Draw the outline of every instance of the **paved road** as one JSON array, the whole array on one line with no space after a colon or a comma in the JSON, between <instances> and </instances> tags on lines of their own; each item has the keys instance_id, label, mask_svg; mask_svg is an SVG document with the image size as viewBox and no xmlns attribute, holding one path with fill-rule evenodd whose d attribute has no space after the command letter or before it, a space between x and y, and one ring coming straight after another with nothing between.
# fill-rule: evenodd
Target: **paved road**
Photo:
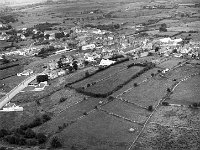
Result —
<instances>
[{"instance_id":1,"label":"paved road","mask_svg":"<svg viewBox=\"0 0 200 150\"><path fill-rule=\"evenodd\" d=\"M11 101L12 98L16 95L22 90L26 87L27 87L29 83L33 81L36 77L38 75L43 73L36 73L38 74L34 74L29 77L16 86L16 87L6 94L5 96L0 99L0 109L2 109L4 105L10 101Z\"/></svg>"}]
</instances>

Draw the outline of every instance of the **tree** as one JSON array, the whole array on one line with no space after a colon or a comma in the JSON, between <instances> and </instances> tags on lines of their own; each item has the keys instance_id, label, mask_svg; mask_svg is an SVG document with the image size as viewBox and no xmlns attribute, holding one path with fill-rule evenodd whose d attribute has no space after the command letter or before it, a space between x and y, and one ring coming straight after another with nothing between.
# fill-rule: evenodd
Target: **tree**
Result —
<instances>
[{"instance_id":1,"label":"tree","mask_svg":"<svg viewBox=\"0 0 200 150\"><path fill-rule=\"evenodd\" d=\"M88 71L85 72L85 77L88 77L90 75Z\"/></svg>"},{"instance_id":2,"label":"tree","mask_svg":"<svg viewBox=\"0 0 200 150\"><path fill-rule=\"evenodd\" d=\"M167 92L171 92L171 89L169 88L167 88Z\"/></svg>"},{"instance_id":3,"label":"tree","mask_svg":"<svg viewBox=\"0 0 200 150\"><path fill-rule=\"evenodd\" d=\"M36 135L32 129L28 128L25 133L25 137L28 138L34 138Z\"/></svg>"},{"instance_id":4,"label":"tree","mask_svg":"<svg viewBox=\"0 0 200 150\"><path fill-rule=\"evenodd\" d=\"M30 146L34 146L38 144L38 143L36 139L26 139L26 144Z\"/></svg>"},{"instance_id":5,"label":"tree","mask_svg":"<svg viewBox=\"0 0 200 150\"><path fill-rule=\"evenodd\" d=\"M36 136L36 137L38 140L39 144L45 143L47 139L47 137L42 133L38 133Z\"/></svg>"},{"instance_id":6,"label":"tree","mask_svg":"<svg viewBox=\"0 0 200 150\"><path fill-rule=\"evenodd\" d=\"M8 135L8 131L5 129L1 129L0 132L0 138L4 137L4 136Z\"/></svg>"},{"instance_id":7,"label":"tree","mask_svg":"<svg viewBox=\"0 0 200 150\"><path fill-rule=\"evenodd\" d=\"M139 85L136 83L134 83L134 87L137 87Z\"/></svg>"},{"instance_id":8,"label":"tree","mask_svg":"<svg viewBox=\"0 0 200 150\"><path fill-rule=\"evenodd\" d=\"M162 101L162 105L165 106L169 106L169 103L164 101L163 103Z\"/></svg>"},{"instance_id":9,"label":"tree","mask_svg":"<svg viewBox=\"0 0 200 150\"><path fill-rule=\"evenodd\" d=\"M167 32L167 26L164 22L163 25L162 23L159 29L160 32Z\"/></svg>"},{"instance_id":10,"label":"tree","mask_svg":"<svg viewBox=\"0 0 200 150\"><path fill-rule=\"evenodd\" d=\"M60 103L64 102L66 99L67 98L61 97L60 99Z\"/></svg>"},{"instance_id":11,"label":"tree","mask_svg":"<svg viewBox=\"0 0 200 150\"><path fill-rule=\"evenodd\" d=\"M73 63L73 68L74 70L78 70L78 66L77 63Z\"/></svg>"},{"instance_id":12,"label":"tree","mask_svg":"<svg viewBox=\"0 0 200 150\"><path fill-rule=\"evenodd\" d=\"M53 137L54 138L50 141L52 142L50 143L52 148L58 148L62 147L62 145L59 138L57 136Z\"/></svg>"},{"instance_id":13,"label":"tree","mask_svg":"<svg viewBox=\"0 0 200 150\"><path fill-rule=\"evenodd\" d=\"M43 122L46 122L50 120L52 118L47 114L43 114L42 117Z\"/></svg>"},{"instance_id":14,"label":"tree","mask_svg":"<svg viewBox=\"0 0 200 150\"><path fill-rule=\"evenodd\" d=\"M153 106L151 105L149 106L148 107L148 111L153 111Z\"/></svg>"},{"instance_id":15,"label":"tree","mask_svg":"<svg viewBox=\"0 0 200 150\"><path fill-rule=\"evenodd\" d=\"M38 83L46 81L48 81L48 75L38 75L36 78L36 79Z\"/></svg>"}]
</instances>

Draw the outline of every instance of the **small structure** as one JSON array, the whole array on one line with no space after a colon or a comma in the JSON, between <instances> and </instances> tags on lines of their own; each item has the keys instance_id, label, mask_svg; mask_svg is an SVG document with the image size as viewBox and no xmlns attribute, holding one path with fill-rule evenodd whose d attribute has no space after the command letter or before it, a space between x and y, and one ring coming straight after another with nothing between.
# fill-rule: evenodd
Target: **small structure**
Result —
<instances>
[{"instance_id":1,"label":"small structure","mask_svg":"<svg viewBox=\"0 0 200 150\"><path fill-rule=\"evenodd\" d=\"M115 63L116 62L108 59L102 59L99 65L100 66L110 66L110 65Z\"/></svg>"},{"instance_id":2,"label":"small structure","mask_svg":"<svg viewBox=\"0 0 200 150\"><path fill-rule=\"evenodd\" d=\"M86 50L93 49L95 48L95 44L90 44L88 45L82 46L82 50Z\"/></svg>"},{"instance_id":3,"label":"small structure","mask_svg":"<svg viewBox=\"0 0 200 150\"><path fill-rule=\"evenodd\" d=\"M27 70L22 71L24 72L18 73L17 72L17 76L27 76L33 73L33 70L29 69Z\"/></svg>"},{"instance_id":4,"label":"small structure","mask_svg":"<svg viewBox=\"0 0 200 150\"><path fill-rule=\"evenodd\" d=\"M4 106L2 110L0 110L1 111L5 111L3 112L7 111L5 112L14 111L23 111L23 107L17 106L16 104L12 103L8 102L10 103L8 103Z\"/></svg>"}]
</instances>

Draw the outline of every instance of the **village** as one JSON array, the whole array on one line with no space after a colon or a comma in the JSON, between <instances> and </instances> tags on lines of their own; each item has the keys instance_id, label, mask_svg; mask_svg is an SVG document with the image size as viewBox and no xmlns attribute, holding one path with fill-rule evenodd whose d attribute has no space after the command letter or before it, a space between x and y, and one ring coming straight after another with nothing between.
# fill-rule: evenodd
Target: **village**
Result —
<instances>
[{"instance_id":1,"label":"village","mask_svg":"<svg viewBox=\"0 0 200 150\"><path fill-rule=\"evenodd\" d=\"M199 97L199 69L200 59L199 16L198 12L199 2L166 1L152 0L148 2L117 1L84 1L45 0L44 2L19 6L6 7L1 10L0 23L0 149L37 150L43 149L90 150L102 149L109 150L147 150L151 149L164 150L175 150L180 149L199 150L199 110L200 106Z\"/></svg>"}]
</instances>

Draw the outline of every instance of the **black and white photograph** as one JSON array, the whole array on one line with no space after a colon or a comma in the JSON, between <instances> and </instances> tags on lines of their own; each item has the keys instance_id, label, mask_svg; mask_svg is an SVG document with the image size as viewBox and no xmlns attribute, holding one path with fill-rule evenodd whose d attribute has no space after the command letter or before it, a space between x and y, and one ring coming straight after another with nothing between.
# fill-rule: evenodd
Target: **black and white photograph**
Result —
<instances>
[{"instance_id":1,"label":"black and white photograph","mask_svg":"<svg viewBox=\"0 0 200 150\"><path fill-rule=\"evenodd\" d=\"M200 0L0 0L0 150L200 150Z\"/></svg>"}]
</instances>

